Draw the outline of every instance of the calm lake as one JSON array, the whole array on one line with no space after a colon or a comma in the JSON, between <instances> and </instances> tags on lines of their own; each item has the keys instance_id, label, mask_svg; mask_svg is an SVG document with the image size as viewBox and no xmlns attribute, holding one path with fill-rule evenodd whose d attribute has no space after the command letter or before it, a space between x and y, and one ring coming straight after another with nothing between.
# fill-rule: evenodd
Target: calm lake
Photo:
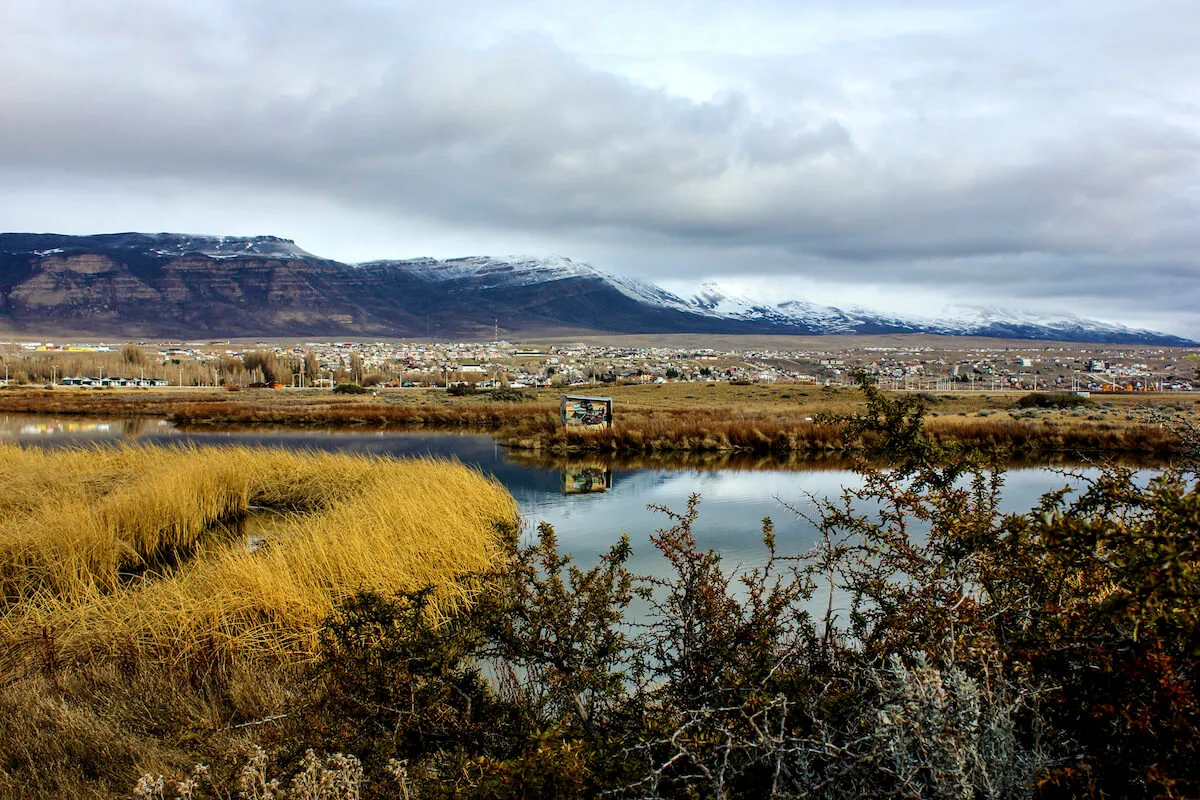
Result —
<instances>
[{"instance_id":1,"label":"calm lake","mask_svg":"<svg viewBox=\"0 0 1200 800\"><path fill-rule=\"evenodd\" d=\"M681 512L693 492L701 496L697 536L702 546L720 550L728 562L746 567L762 563L761 524L764 516L773 519L780 553L806 551L815 541L815 529L787 506L803 511L812 509L809 496L831 496L858 482L843 462L815 460L782 463L763 459L693 458L659 460L609 461L578 459L566 464L532 460L529 455L501 448L488 435L355 430L327 431L254 429L218 431L181 431L162 419L110 420L63 417L0 415L0 441L31 446L55 447L126 442L148 444L240 445L364 453L402 457L430 456L455 459L496 477L516 498L530 531L543 521L553 524L564 549L572 551L585 566L623 534L629 533L636 554L631 566L638 571L655 571L648 534L670 523L664 515L647 507L662 506ZM1020 467L1006 473L1003 508L1014 511L1028 510L1042 493L1072 482L1055 467Z\"/></svg>"}]
</instances>

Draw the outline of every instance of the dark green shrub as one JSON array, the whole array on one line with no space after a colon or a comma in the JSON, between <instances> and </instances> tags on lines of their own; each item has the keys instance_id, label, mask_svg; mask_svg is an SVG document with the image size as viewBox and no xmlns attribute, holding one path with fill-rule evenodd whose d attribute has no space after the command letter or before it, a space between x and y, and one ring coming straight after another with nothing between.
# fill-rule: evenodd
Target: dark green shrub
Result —
<instances>
[{"instance_id":1,"label":"dark green shrub","mask_svg":"<svg viewBox=\"0 0 1200 800\"><path fill-rule=\"evenodd\" d=\"M352 383L339 383L333 387L332 392L340 394L365 394L368 390L364 387L358 384Z\"/></svg>"},{"instance_id":2,"label":"dark green shrub","mask_svg":"<svg viewBox=\"0 0 1200 800\"><path fill-rule=\"evenodd\" d=\"M1015 406L1024 409L1051 409L1072 408L1093 405L1090 399L1068 392L1035 392L1023 396L1016 401Z\"/></svg>"},{"instance_id":3,"label":"dark green shrub","mask_svg":"<svg viewBox=\"0 0 1200 800\"><path fill-rule=\"evenodd\" d=\"M475 385L468 382L451 384L446 391L449 395L458 397L476 395L479 391Z\"/></svg>"},{"instance_id":4,"label":"dark green shrub","mask_svg":"<svg viewBox=\"0 0 1200 800\"><path fill-rule=\"evenodd\" d=\"M1109 469L1090 482L1079 495L1048 494L1032 512L1006 519L994 558L984 579L994 587L995 629L1014 661L1040 677L1051 690L1043 706L1050 729L1074 742L1075 758L1046 779L1060 797L1191 797L1200 792L1200 581L1200 552L1195 543L1195 522L1200 516L1200 496L1195 483L1169 471L1143 485L1132 470Z\"/></svg>"},{"instance_id":5,"label":"dark green shrub","mask_svg":"<svg viewBox=\"0 0 1200 800\"><path fill-rule=\"evenodd\" d=\"M859 486L795 509L813 521L820 538L807 554L779 556L770 519L762 527L766 559L758 569L734 570L696 544L697 496L651 537L669 569L657 578L627 572L630 542L624 537L590 570L560 552L554 530L543 524L534 543L507 539L507 557L488 573L467 577L450 593L465 600L445 608L430 589L389 598L359 595L325 626L313 700L305 716L306 745L356 754L377 781L389 758L405 759L414 795L426 797L622 797L639 798L908 797L913 798L1014 797L1062 797L1195 796L1200 787L1200 556L1194 540L1200 505L1195 481L1170 472L1147 483L1129 470L1105 469L1077 493L1054 491L1024 515L1000 512L1004 456L941 446L926 434L920 397L889 397L865 382L866 411L844 422L868 449ZM635 626L627 616L636 598L644 612Z\"/></svg>"},{"instance_id":6,"label":"dark green shrub","mask_svg":"<svg viewBox=\"0 0 1200 800\"><path fill-rule=\"evenodd\" d=\"M633 576L623 567L631 551L625 538L590 571L576 567L569 556L560 554L552 527L543 524L536 543L518 548L510 541L510 559L491 572L463 579L462 589L474 599L447 612L432 606L432 589L387 598L363 593L348 603L324 626L317 696L307 716L308 745L351 752L362 758L369 777L378 779L390 758L406 760L421 797L573 797L594 795L598 784L620 784L611 775L621 764L606 759L625 744L633 716L627 709L630 641L620 627L633 596ZM485 664L492 679L483 679Z\"/></svg>"},{"instance_id":7,"label":"dark green shrub","mask_svg":"<svg viewBox=\"0 0 1200 800\"><path fill-rule=\"evenodd\" d=\"M491 400L503 402L517 402L526 401L532 399L532 395L520 388L502 387L490 391L488 396Z\"/></svg>"}]
</instances>

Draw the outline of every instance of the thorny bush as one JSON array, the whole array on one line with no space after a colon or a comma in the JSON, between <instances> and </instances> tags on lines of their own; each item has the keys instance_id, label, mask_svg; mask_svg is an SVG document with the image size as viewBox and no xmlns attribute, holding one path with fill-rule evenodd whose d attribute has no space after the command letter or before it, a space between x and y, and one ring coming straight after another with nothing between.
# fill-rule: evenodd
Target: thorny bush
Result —
<instances>
[{"instance_id":1,"label":"thorny bush","mask_svg":"<svg viewBox=\"0 0 1200 800\"><path fill-rule=\"evenodd\" d=\"M650 538L669 568L666 577L635 576L627 568L631 543L624 537L589 570L562 553L548 524L530 542L508 541L509 558L488 573L462 579L470 602L447 606L432 589L387 597L362 593L325 625L312 696L297 733L280 750L296 764L305 748L353 753L365 768L364 797L396 797L395 764L403 763L403 791L410 797L848 798L853 797L1185 797L1200 794L1200 709L1196 693L1200 655L1200 567L1196 540L1200 503L1195 482L1176 470L1151 478L1105 466L1080 477L1082 489L1054 491L1023 515L1000 512L1005 456L940 446L925 435L921 399L891 399L863 379L867 410L847 423L867 447L858 487L790 506L813 523L819 538L810 553L778 555L771 520L763 520L764 566L740 573L696 543L697 496L681 512L662 509L669 523Z\"/></svg>"}]
</instances>

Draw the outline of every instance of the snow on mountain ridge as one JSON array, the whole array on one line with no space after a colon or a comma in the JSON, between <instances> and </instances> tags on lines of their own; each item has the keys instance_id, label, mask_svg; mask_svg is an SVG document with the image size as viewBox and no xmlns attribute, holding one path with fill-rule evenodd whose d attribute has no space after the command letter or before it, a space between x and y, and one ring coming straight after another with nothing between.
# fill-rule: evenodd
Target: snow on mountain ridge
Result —
<instances>
[{"instance_id":1,"label":"snow on mountain ridge","mask_svg":"<svg viewBox=\"0 0 1200 800\"><path fill-rule=\"evenodd\" d=\"M547 258L515 255L504 257L478 256L449 259L422 258L398 260L384 260L361 263L360 267L380 266L384 265L402 268L418 277L437 282L464 280L482 281L487 288L506 286L519 286L580 277L603 277L592 267L561 256L554 256Z\"/></svg>"},{"instance_id":2,"label":"snow on mountain ridge","mask_svg":"<svg viewBox=\"0 0 1200 800\"><path fill-rule=\"evenodd\" d=\"M561 256L540 257L526 256L489 257L483 256L442 260L430 258L372 262L358 266L388 265L401 267L426 280L443 282L467 280L484 289L524 286L581 278L601 281L633 300L656 307L718 319L763 323L820 334L850 334L873 331L924 332L952 335L1014 335L1052 338L1056 333L1067 339L1078 334L1132 336L1157 334L1116 323L1086 319L1068 314L1046 314L984 306L949 306L934 317L885 312L854 306L841 307L827 306L800 299L769 300L727 292L717 281L707 280L677 294L647 281L606 273L590 265Z\"/></svg>"},{"instance_id":3,"label":"snow on mountain ridge","mask_svg":"<svg viewBox=\"0 0 1200 800\"><path fill-rule=\"evenodd\" d=\"M212 258L221 259L251 256L269 257L280 259L312 258L311 254L296 245L292 240L271 236L238 237L234 236L212 236L160 233L144 235L156 243L152 250L159 255L176 257L191 254L201 254Z\"/></svg>"},{"instance_id":4,"label":"snow on mountain ridge","mask_svg":"<svg viewBox=\"0 0 1200 800\"><path fill-rule=\"evenodd\" d=\"M691 296L692 305L714 314L748 320L788 322L813 328L823 333L853 333L864 327L881 327L961 335L996 329L1036 328L1051 333L1058 331L1066 334L1079 331L1104 334L1136 335L1153 332L1134 329L1120 323L1090 319L1064 313L1049 314L991 306L960 305L947 307L934 317L886 312L855 306L840 307L826 306L803 300L768 301L745 296L729 296L716 281L708 280L699 284L699 291Z\"/></svg>"},{"instance_id":5,"label":"snow on mountain ridge","mask_svg":"<svg viewBox=\"0 0 1200 800\"><path fill-rule=\"evenodd\" d=\"M1032 325L1057 327L1082 326L1111 329L1115 331L1127 331L1132 330L1123 324L1086 318L1077 315L1064 313L1047 314L993 306L971 306L953 306L945 308L937 319L945 322L963 324L989 324L998 323Z\"/></svg>"},{"instance_id":6,"label":"snow on mountain ridge","mask_svg":"<svg viewBox=\"0 0 1200 800\"><path fill-rule=\"evenodd\" d=\"M468 280L488 289L531 285L578 278L587 278L602 281L631 299L657 306L682 310L694 310L683 300L654 284L634 278L618 276L603 272L590 265L562 256L539 257L515 255L503 257L478 256L442 260L429 258L366 262L357 266L366 267L385 265L402 268L418 277L437 282Z\"/></svg>"}]
</instances>

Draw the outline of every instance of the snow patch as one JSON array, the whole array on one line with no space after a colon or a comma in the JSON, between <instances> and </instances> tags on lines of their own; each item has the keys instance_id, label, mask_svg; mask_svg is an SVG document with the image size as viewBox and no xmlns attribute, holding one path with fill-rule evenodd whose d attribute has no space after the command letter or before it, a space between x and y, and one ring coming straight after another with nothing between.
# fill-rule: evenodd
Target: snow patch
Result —
<instances>
[{"instance_id":1,"label":"snow patch","mask_svg":"<svg viewBox=\"0 0 1200 800\"><path fill-rule=\"evenodd\" d=\"M1064 314L1048 315L1019 310L968 306L949 308L932 317L895 314L855 306L841 307L827 306L800 299L765 298L727 292L717 281L705 281L693 286L673 284L674 292L647 281L605 273L587 264L560 256L541 258L529 256L482 257L441 260L431 258L368 262L358 267L385 266L400 268L421 279L436 282L468 282L475 288L483 290L525 286L574 279L597 279L635 301L651 306L717 319L742 321L778 326L780 332L797 331L819 334L848 334L874 332L925 332L952 335L989 335L1044 339L1162 338L1163 334Z\"/></svg>"},{"instance_id":2,"label":"snow patch","mask_svg":"<svg viewBox=\"0 0 1200 800\"><path fill-rule=\"evenodd\" d=\"M150 252L166 257L178 257L186 255L202 255L216 259L225 259L256 256L277 259L297 259L314 257L309 253L296 245L293 241L272 236L238 237L214 236L192 236L172 234L153 234L149 236L160 244Z\"/></svg>"}]
</instances>

